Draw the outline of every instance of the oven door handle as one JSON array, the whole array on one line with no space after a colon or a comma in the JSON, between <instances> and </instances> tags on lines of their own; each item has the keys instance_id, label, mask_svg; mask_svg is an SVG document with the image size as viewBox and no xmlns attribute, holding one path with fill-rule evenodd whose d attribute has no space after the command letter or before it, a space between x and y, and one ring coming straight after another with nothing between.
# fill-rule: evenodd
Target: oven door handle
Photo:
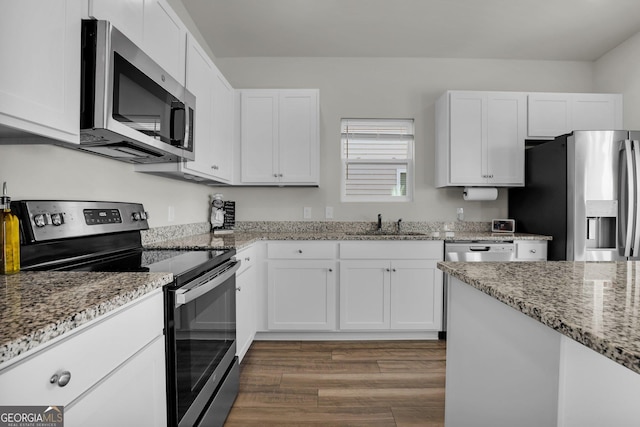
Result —
<instances>
[{"instance_id":1,"label":"oven door handle","mask_svg":"<svg viewBox=\"0 0 640 427\"><path fill-rule=\"evenodd\" d=\"M234 275L241 265L241 261L233 259L232 260L206 275L175 291L175 308L188 303L205 294L218 286Z\"/></svg>"}]
</instances>

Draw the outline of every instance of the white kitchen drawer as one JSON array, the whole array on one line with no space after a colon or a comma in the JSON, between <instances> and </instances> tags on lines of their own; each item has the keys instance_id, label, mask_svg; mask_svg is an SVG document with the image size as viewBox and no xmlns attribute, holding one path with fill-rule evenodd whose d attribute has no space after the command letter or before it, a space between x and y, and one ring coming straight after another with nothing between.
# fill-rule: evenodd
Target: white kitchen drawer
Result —
<instances>
[{"instance_id":1,"label":"white kitchen drawer","mask_svg":"<svg viewBox=\"0 0 640 427\"><path fill-rule=\"evenodd\" d=\"M542 261L547 259L547 241L515 241L516 255L516 261Z\"/></svg>"},{"instance_id":2,"label":"white kitchen drawer","mask_svg":"<svg viewBox=\"0 0 640 427\"><path fill-rule=\"evenodd\" d=\"M96 321L95 325L84 328L76 332L69 332L67 337L30 356L0 372L0 390L11 391L2 395L1 405L67 405L128 359L153 339L162 334L163 326L163 293L160 289L151 295L135 302L130 306ZM68 370L71 374L70 380L64 388L50 382L50 377Z\"/></svg>"},{"instance_id":3,"label":"white kitchen drawer","mask_svg":"<svg viewBox=\"0 0 640 427\"><path fill-rule=\"evenodd\" d=\"M340 243L340 259L428 259L443 260L443 241L424 241L400 242L386 241L382 242L378 241L360 241L356 242Z\"/></svg>"},{"instance_id":4,"label":"white kitchen drawer","mask_svg":"<svg viewBox=\"0 0 640 427\"><path fill-rule=\"evenodd\" d=\"M241 274L255 264L256 260L256 249L254 245L249 246L244 248L240 250L236 253L236 259L241 261L241 265L236 274L236 276Z\"/></svg>"},{"instance_id":5,"label":"white kitchen drawer","mask_svg":"<svg viewBox=\"0 0 640 427\"><path fill-rule=\"evenodd\" d=\"M334 259L336 256L336 243L332 242L318 242L301 241L297 242L279 242L267 244L267 257L270 259Z\"/></svg>"}]
</instances>

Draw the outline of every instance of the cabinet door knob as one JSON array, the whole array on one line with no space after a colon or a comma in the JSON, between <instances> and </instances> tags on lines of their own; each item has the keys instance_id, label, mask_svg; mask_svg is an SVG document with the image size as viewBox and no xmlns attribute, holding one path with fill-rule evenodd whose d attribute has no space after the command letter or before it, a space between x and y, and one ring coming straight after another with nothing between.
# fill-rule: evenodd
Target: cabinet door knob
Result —
<instances>
[{"instance_id":1,"label":"cabinet door knob","mask_svg":"<svg viewBox=\"0 0 640 427\"><path fill-rule=\"evenodd\" d=\"M65 371L59 374L54 374L50 379L50 383L52 384L56 384L56 382L59 387L63 387L66 386L70 381L71 375L69 371Z\"/></svg>"},{"instance_id":2,"label":"cabinet door knob","mask_svg":"<svg viewBox=\"0 0 640 427\"><path fill-rule=\"evenodd\" d=\"M391 270L388 268L384 269L388 272Z\"/></svg>"},{"instance_id":3,"label":"cabinet door knob","mask_svg":"<svg viewBox=\"0 0 640 427\"><path fill-rule=\"evenodd\" d=\"M396 269L394 268L393 267L391 271L393 272L396 272Z\"/></svg>"},{"instance_id":4,"label":"cabinet door knob","mask_svg":"<svg viewBox=\"0 0 640 427\"><path fill-rule=\"evenodd\" d=\"M530 249L530 253L531 253L535 254L536 252L536 250L534 249Z\"/></svg>"},{"instance_id":5,"label":"cabinet door knob","mask_svg":"<svg viewBox=\"0 0 640 427\"><path fill-rule=\"evenodd\" d=\"M329 268L328 270L329 272L333 272L333 269Z\"/></svg>"},{"instance_id":6,"label":"cabinet door knob","mask_svg":"<svg viewBox=\"0 0 640 427\"><path fill-rule=\"evenodd\" d=\"M246 257L245 260L247 262L251 261L250 260L250 257Z\"/></svg>"},{"instance_id":7,"label":"cabinet door knob","mask_svg":"<svg viewBox=\"0 0 640 427\"><path fill-rule=\"evenodd\" d=\"M304 252L300 249L299 248L298 253L302 254Z\"/></svg>"},{"instance_id":8,"label":"cabinet door knob","mask_svg":"<svg viewBox=\"0 0 640 427\"><path fill-rule=\"evenodd\" d=\"M279 176L277 177L283 177L283 174L281 173L277 175Z\"/></svg>"},{"instance_id":9,"label":"cabinet door knob","mask_svg":"<svg viewBox=\"0 0 640 427\"><path fill-rule=\"evenodd\" d=\"M276 179L278 176L277 174L273 174L273 175Z\"/></svg>"},{"instance_id":10,"label":"cabinet door knob","mask_svg":"<svg viewBox=\"0 0 640 427\"><path fill-rule=\"evenodd\" d=\"M241 290L241 286L237 286L239 287L236 287L236 291L240 292Z\"/></svg>"}]
</instances>

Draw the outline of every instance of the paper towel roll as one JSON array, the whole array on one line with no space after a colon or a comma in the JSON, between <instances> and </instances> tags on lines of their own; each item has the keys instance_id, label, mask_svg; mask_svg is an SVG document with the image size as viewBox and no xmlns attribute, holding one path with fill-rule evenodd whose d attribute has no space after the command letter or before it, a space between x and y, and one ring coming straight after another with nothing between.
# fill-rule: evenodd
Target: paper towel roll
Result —
<instances>
[{"instance_id":1,"label":"paper towel roll","mask_svg":"<svg viewBox=\"0 0 640 427\"><path fill-rule=\"evenodd\" d=\"M486 201L497 200L498 192L497 188L489 187L464 187L463 198L466 201Z\"/></svg>"}]
</instances>

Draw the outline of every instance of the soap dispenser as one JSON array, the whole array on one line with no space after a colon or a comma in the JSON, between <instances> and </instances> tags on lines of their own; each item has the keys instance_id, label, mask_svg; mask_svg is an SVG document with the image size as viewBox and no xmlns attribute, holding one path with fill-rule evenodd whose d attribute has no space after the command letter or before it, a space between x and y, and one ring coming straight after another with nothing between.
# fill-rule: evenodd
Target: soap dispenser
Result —
<instances>
[{"instance_id":1,"label":"soap dispenser","mask_svg":"<svg viewBox=\"0 0 640 427\"><path fill-rule=\"evenodd\" d=\"M20 254L19 225L17 216L11 212L10 205L10 197L7 196L7 185L4 181L2 196L0 196L0 242L1 246L0 251L0 274L10 274L17 273L20 269Z\"/></svg>"}]
</instances>

